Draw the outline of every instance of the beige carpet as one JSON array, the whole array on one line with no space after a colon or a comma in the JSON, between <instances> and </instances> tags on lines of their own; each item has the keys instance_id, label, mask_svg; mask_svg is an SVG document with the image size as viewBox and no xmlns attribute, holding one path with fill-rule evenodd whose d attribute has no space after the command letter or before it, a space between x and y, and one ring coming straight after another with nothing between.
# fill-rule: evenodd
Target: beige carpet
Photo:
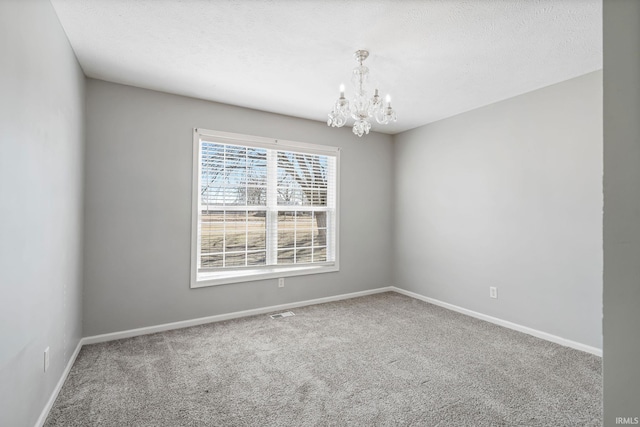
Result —
<instances>
[{"instance_id":1,"label":"beige carpet","mask_svg":"<svg viewBox=\"0 0 640 427\"><path fill-rule=\"evenodd\" d=\"M601 358L570 349L394 293L382 294L295 309L295 316L275 320L263 315L87 346L83 348L47 420L46 426L485 426L601 426Z\"/></svg>"}]
</instances>

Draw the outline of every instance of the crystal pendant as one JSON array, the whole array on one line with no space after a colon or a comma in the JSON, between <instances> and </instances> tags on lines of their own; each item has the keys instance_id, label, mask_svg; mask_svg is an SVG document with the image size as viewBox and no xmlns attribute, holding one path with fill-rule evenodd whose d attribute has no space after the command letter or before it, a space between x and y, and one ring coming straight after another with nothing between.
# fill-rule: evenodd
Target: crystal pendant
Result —
<instances>
[{"instance_id":1,"label":"crystal pendant","mask_svg":"<svg viewBox=\"0 0 640 427\"><path fill-rule=\"evenodd\" d=\"M368 121L363 119L359 119L355 121L355 122L352 129L353 133L359 137L362 137L364 133L368 134L370 130L372 124Z\"/></svg>"}]
</instances>

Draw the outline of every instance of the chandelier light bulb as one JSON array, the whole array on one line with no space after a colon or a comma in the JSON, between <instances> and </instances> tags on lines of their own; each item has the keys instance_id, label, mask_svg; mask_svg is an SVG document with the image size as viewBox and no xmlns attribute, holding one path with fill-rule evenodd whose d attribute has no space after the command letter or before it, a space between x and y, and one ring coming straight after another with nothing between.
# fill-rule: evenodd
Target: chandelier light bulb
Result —
<instances>
[{"instance_id":1,"label":"chandelier light bulb","mask_svg":"<svg viewBox=\"0 0 640 427\"><path fill-rule=\"evenodd\" d=\"M363 61L368 58L369 52L365 50L359 50L355 52L354 56L359 65L353 69L352 76L352 81L354 86L354 95L350 102L344 97L345 89L344 83L340 85L340 97L336 102L333 109L328 115L327 125L333 127L343 127L351 116L355 121L353 125L353 133L359 137L364 134L368 134L371 127L371 116L375 119L377 123L384 125L397 120L396 114L391 107L389 94L386 97L386 108L379 94L379 89L375 88L373 97L368 97L366 85L369 78L369 69L363 65Z\"/></svg>"}]
</instances>

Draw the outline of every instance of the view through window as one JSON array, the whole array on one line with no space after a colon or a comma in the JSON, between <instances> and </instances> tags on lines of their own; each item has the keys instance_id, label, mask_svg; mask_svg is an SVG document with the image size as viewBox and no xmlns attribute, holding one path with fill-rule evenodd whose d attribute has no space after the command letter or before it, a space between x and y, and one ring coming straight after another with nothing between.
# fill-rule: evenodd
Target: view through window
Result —
<instances>
[{"instance_id":1,"label":"view through window","mask_svg":"<svg viewBox=\"0 0 640 427\"><path fill-rule=\"evenodd\" d=\"M243 270L252 276L287 271L309 272L295 268L309 266L336 266L336 237L337 211L336 207L338 150L301 143L272 142L263 138L236 135L234 139L215 132L208 134L197 132L198 168L198 191L196 253L197 280L220 279L227 277L242 277Z\"/></svg>"}]
</instances>

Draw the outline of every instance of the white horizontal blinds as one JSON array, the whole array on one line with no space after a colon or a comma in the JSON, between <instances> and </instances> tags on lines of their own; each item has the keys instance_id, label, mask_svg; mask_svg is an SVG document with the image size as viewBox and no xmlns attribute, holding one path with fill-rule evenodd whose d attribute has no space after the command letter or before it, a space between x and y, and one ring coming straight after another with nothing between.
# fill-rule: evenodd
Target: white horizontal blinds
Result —
<instances>
[{"instance_id":1,"label":"white horizontal blinds","mask_svg":"<svg viewBox=\"0 0 640 427\"><path fill-rule=\"evenodd\" d=\"M320 263L334 260L332 250L327 251L327 246L336 241L332 219L335 215L335 190L329 191L330 184L335 187L336 169L335 157L331 156L289 151L277 150L277 204L278 216L277 265ZM330 195L334 200L329 200Z\"/></svg>"},{"instance_id":2,"label":"white horizontal blinds","mask_svg":"<svg viewBox=\"0 0 640 427\"><path fill-rule=\"evenodd\" d=\"M266 213L267 191L267 149L201 141L200 198L199 242L200 246L199 269L266 265Z\"/></svg>"},{"instance_id":3,"label":"white horizontal blinds","mask_svg":"<svg viewBox=\"0 0 640 427\"><path fill-rule=\"evenodd\" d=\"M200 205L198 227L199 261L198 268L201 272L218 269L281 265L325 263L335 261L336 197L336 155L328 155L272 148L201 139L200 144Z\"/></svg>"},{"instance_id":4,"label":"white horizontal blinds","mask_svg":"<svg viewBox=\"0 0 640 427\"><path fill-rule=\"evenodd\" d=\"M306 206L327 207L327 176L330 172L328 165L328 157L324 156L286 151L278 151L278 206Z\"/></svg>"}]
</instances>

